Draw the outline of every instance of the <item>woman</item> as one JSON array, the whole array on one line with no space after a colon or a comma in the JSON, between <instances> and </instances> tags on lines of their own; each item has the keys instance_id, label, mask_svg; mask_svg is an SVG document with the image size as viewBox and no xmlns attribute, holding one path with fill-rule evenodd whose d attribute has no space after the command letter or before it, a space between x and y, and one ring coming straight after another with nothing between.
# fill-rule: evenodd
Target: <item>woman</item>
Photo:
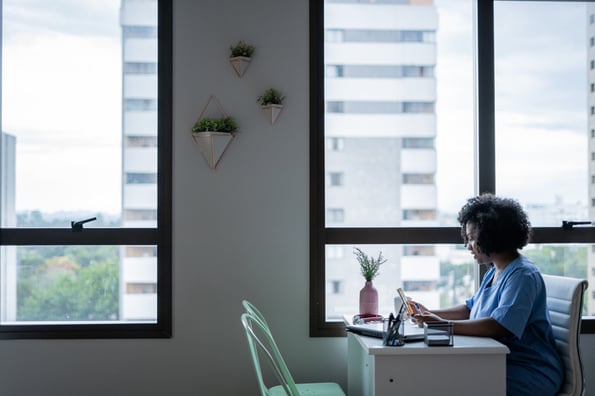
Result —
<instances>
[{"instance_id":1,"label":"woman","mask_svg":"<svg viewBox=\"0 0 595 396\"><path fill-rule=\"evenodd\" d=\"M486 264L490 266L483 279L477 293L461 305L446 309L428 311L423 305L418 304L423 314L413 317L420 325L425 321L447 320L452 323L454 334L463 335L492 337L506 345L511 350L507 357L507 395L512 396L522 395L543 396L556 394L563 382L563 368L555 347L546 300L546 292L543 280L536 266L519 252L529 241L531 228L527 215L515 200L484 194L468 200L458 214L462 237L467 248L479 264Z\"/></svg>"}]
</instances>

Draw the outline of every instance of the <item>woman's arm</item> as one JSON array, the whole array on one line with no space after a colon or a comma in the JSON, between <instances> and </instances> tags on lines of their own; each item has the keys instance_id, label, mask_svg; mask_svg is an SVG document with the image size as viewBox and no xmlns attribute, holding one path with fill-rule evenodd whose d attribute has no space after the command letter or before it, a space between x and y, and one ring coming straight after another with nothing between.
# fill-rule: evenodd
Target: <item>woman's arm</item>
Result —
<instances>
[{"instance_id":1,"label":"woman's arm","mask_svg":"<svg viewBox=\"0 0 595 396\"><path fill-rule=\"evenodd\" d=\"M479 319L455 320L451 321L453 328L453 334L462 335L486 337L499 338L511 335L509 331L498 323L497 321L491 318L483 318Z\"/></svg>"},{"instance_id":2,"label":"woman's arm","mask_svg":"<svg viewBox=\"0 0 595 396\"><path fill-rule=\"evenodd\" d=\"M512 334L495 320L491 318L469 319L469 311L465 304L454 307L430 312L426 311L421 315L417 315L413 318L420 326L425 322L429 322L445 320L449 321L453 325L453 334L462 335L498 338L508 336Z\"/></svg>"},{"instance_id":3,"label":"woman's arm","mask_svg":"<svg viewBox=\"0 0 595 396\"><path fill-rule=\"evenodd\" d=\"M462 320L469 319L470 314L470 310L468 308L464 303L460 305L444 309L432 310L431 313L436 315L440 317L441 319L446 320ZM428 310L423 307L424 316Z\"/></svg>"}]
</instances>

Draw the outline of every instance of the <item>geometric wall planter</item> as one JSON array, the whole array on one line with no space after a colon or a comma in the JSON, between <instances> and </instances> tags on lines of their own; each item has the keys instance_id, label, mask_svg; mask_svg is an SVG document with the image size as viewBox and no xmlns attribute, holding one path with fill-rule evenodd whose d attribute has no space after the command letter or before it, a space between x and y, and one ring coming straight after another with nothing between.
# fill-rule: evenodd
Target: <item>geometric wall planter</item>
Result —
<instances>
[{"instance_id":1,"label":"geometric wall planter","mask_svg":"<svg viewBox=\"0 0 595 396\"><path fill-rule=\"evenodd\" d=\"M215 169L218 163L230 142L234 138L234 134L225 132L196 132L191 135L211 169Z\"/></svg>"},{"instance_id":2,"label":"geometric wall planter","mask_svg":"<svg viewBox=\"0 0 595 396\"><path fill-rule=\"evenodd\" d=\"M251 60L251 58L255 50L254 46L240 40L236 45L230 46L230 51L229 60L235 71L238 77L242 77L248 66Z\"/></svg>"},{"instance_id":3,"label":"geometric wall planter","mask_svg":"<svg viewBox=\"0 0 595 396\"><path fill-rule=\"evenodd\" d=\"M277 90L273 88L268 88L270 89L265 90L261 95L257 97L257 101L260 105L267 119L273 125L281 112L283 108L283 102L285 98L282 93Z\"/></svg>"},{"instance_id":4,"label":"geometric wall planter","mask_svg":"<svg viewBox=\"0 0 595 396\"><path fill-rule=\"evenodd\" d=\"M237 129L237 125L234 119L226 114L217 98L212 94L201 112L191 131L191 135L195 143L211 169L215 169L226 149L235 136ZM212 103L216 104L216 109L209 108Z\"/></svg>"},{"instance_id":5,"label":"geometric wall planter","mask_svg":"<svg viewBox=\"0 0 595 396\"><path fill-rule=\"evenodd\" d=\"M270 105L260 106L263 111L267 120L269 121L271 125L275 125L274 124L277 118L280 114L283 108L283 105L273 104L268 104Z\"/></svg>"},{"instance_id":6,"label":"geometric wall planter","mask_svg":"<svg viewBox=\"0 0 595 396\"><path fill-rule=\"evenodd\" d=\"M235 57L229 58L229 61L233 67L235 72L236 72L237 76L241 78L250 64L251 59L250 57L238 56L239 57Z\"/></svg>"}]
</instances>

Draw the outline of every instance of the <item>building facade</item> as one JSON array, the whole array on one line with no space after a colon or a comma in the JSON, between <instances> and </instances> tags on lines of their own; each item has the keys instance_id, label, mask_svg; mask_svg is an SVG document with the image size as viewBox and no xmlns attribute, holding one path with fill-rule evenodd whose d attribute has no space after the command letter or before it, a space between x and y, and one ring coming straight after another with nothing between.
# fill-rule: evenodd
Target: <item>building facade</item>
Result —
<instances>
[{"instance_id":1,"label":"building facade","mask_svg":"<svg viewBox=\"0 0 595 396\"><path fill-rule=\"evenodd\" d=\"M16 181L16 137L3 132L1 133L0 150L0 224L4 227L16 227L15 191ZM17 309L17 263L16 246L3 246L0 250L0 278L2 281L2 287L0 287L0 321L5 322L16 321Z\"/></svg>"},{"instance_id":2,"label":"building facade","mask_svg":"<svg viewBox=\"0 0 595 396\"><path fill-rule=\"evenodd\" d=\"M437 223L436 157L436 81L434 73L436 62L436 31L438 27L438 13L431 1L398 0L370 1L327 0L325 7L325 50L326 172L325 204L327 227L390 227L429 226ZM382 265L376 286L379 292L380 314L392 311L396 287L403 287L407 294L432 306L439 306L439 295L436 286L440 276L440 262L433 246L374 245L373 250L360 246L367 254L377 257L379 249L388 261ZM328 245L326 251L326 312L329 320L354 311L364 280L355 263L352 246Z\"/></svg>"},{"instance_id":3,"label":"building facade","mask_svg":"<svg viewBox=\"0 0 595 396\"><path fill-rule=\"evenodd\" d=\"M588 185L588 213L589 219L595 219L595 4L587 3L587 40L588 46L587 51L588 69L587 73L588 79L588 126L587 130L588 136L588 146L587 150L589 168L588 169L588 180L586 181ZM595 285L595 244L588 248L587 279L590 285ZM595 315L595 293L591 287L586 293L588 295L587 305L589 309L588 315Z\"/></svg>"},{"instance_id":4,"label":"building facade","mask_svg":"<svg viewBox=\"0 0 595 396\"><path fill-rule=\"evenodd\" d=\"M157 0L122 0L120 18L122 30L122 199L122 226L136 228L155 227L157 223L157 59ZM156 247L146 246L123 246L120 255L120 320L154 321L157 317L157 268Z\"/></svg>"}]
</instances>

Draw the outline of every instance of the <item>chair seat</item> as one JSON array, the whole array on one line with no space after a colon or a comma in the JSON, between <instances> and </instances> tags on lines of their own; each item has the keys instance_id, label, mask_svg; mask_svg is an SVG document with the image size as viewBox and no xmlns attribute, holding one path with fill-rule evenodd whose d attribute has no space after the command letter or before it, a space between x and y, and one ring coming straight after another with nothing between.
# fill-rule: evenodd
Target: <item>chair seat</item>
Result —
<instances>
[{"instance_id":1,"label":"chair seat","mask_svg":"<svg viewBox=\"0 0 595 396\"><path fill-rule=\"evenodd\" d=\"M300 395L334 396L346 396L342 389L338 384L334 383L303 383L301 384L295 384L298 390ZM270 396L288 396L283 387L284 386L279 385L273 387L269 389Z\"/></svg>"}]
</instances>

